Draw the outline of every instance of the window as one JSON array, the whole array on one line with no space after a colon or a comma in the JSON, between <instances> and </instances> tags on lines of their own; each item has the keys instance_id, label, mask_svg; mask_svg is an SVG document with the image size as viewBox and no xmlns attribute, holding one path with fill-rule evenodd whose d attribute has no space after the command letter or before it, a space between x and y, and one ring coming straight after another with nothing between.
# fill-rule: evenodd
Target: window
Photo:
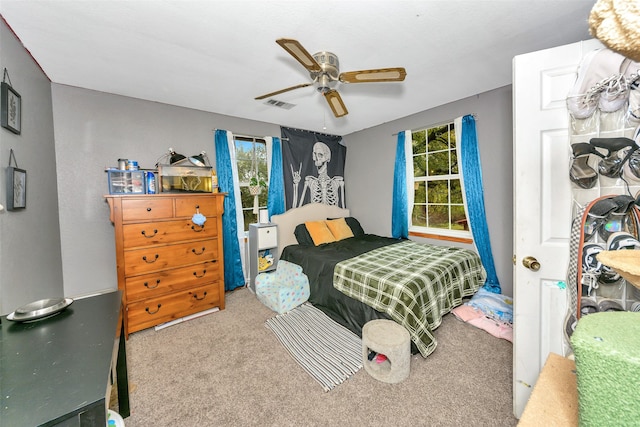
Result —
<instances>
[{"instance_id":1,"label":"window","mask_svg":"<svg viewBox=\"0 0 640 427\"><path fill-rule=\"evenodd\" d=\"M412 132L412 148L414 195L411 218L410 231L414 234L427 234L431 237L447 237L467 239L471 237L468 227L461 182L462 178L458 165L456 135L453 122Z\"/></svg>"},{"instance_id":2,"label":"window","mask_svg":"<svg viewBox=\"0 0 640 427\"><path fill-rule=\"evenodd\" d=\"M267 203L267 183L268 183L266 142L262 139L241 137L237 136L235 142L236 157L240 189L245 231L249 230L249 223L258 223L258 216L254 211L255 196L252 192L259 191L258 198L258 209L266 209Z\"/></svg>"}]
</instances>

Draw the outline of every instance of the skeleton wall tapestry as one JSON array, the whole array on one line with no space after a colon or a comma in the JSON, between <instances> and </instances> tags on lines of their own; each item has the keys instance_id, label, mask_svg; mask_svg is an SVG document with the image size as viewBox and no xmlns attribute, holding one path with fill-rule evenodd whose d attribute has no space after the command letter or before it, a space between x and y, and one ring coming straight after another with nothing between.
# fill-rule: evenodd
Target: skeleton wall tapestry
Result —
<instances>
[{"instance_id":1,"label":"skeleton wall tapestry","mask_svg":"<svg viewBox=\"0 0 640 427\"><path fill-rule=\"evenodd\" d=\"M289 128L281 127L282 143L283 169L285 192L286 210L296 208L308 203L321 203L345 208L344 168L346 155L346 147L340 144L342 137Z\"/></svg>"}]
</instances>

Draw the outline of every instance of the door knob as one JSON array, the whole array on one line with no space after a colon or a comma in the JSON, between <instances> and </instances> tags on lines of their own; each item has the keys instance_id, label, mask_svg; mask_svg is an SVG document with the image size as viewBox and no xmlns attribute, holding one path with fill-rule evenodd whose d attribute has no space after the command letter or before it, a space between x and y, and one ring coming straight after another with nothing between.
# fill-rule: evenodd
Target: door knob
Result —
<instances>
[{"instance_id":1,"label":"door knob","mask_svg":"<svg viewBox=\"0 0 640 427\"><path fill-rule=\"evenodd\" d=\"M541 265L540 264L535 257L530 256L526 256L528 257L523 258L522 262L525 267L533 271L537 271L539 270Z\"/></svg>"}]
</instances>

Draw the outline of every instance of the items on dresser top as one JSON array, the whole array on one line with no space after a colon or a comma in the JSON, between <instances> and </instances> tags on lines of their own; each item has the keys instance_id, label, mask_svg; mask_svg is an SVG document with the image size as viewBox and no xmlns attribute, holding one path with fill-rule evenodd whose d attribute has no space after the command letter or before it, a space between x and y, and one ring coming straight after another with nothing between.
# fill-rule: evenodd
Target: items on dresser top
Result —
<instances>
[{"instance_id":1,"label":"items on dresser top","mask_svg":"<svg viewBox=\"0 0 640 427\"><path fill-rule=\"evenodd\" d=\"M185 192L206 193L217 192L217 179L215 179L215 172L212 167L204 166L196 166L192 164L180 165L177 164L169 165L158 164L158 168L159 188L160 192Z\"/></svg>"},{"instance_id":2,"label":"items on dresser top","mask_svg":"<svg viewBox=\"0 0 640 427\"><path fill-rule=\"evenodd\" d=\"M154 194L162 192L179 193L219 193L217 176L214 169L210 166L205 165L209 162L204 151L202 154L183 159L172 164L156 164L156 169L141 169L136 161L124 159L118 159L118 166L106 168L108 179L108 188L109 194Z\"/></svg>"},{"instance_id":3,"label":"items on dresser top","mask_svg":"<svg viewBox=\"0 0 640 427\"><path fill-rule=\"evenodd\" d=\"M105 196L111 209L110 221L114 224L118 288L124 292L123 300L126 312L125 335L215 307L224 310L224 290L222 224L224 193L203 194L173 194Z\"/></svg>"}]
</instances>

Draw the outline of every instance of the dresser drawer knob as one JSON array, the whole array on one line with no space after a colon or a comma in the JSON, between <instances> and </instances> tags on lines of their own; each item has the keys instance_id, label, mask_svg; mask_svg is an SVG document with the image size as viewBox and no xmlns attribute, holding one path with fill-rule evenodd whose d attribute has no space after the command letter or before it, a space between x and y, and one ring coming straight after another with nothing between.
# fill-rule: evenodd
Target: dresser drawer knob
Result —
<instances>
[{"instance_id":1,"label":"dresser drawer knob","mask_svg":"<svg viewBox=\"0 0 640 427\"><path fill-rule=\"evenodd\" d=\"M154 314L158 313L161 307L161 304L157 304L157 308L154 312L150 311L149 307L147 307L145 308L146 312L150 314Z\"/></svg>"},{"instance_id":2,"label":"dresser drawer knob","mask_svg":"<svg viewBox=\"0 0 640 427\"><path fill-rule=\"evenodd\" d=\"M148 260L146 256L146 255L141 258L147 263L152 263L156 262L159 257L159 255L157 254L155 254L155 258L152 260Z\"/></svg>"},{"instance_id":3,"label":"dresser drawer knob","mask_svg":"<svg viewBox=\"0 0 640 427\"><path fill-rule=\"evenodd\" d=\"M144 230L140 233L145 236L147 238L152 238L156 236L158 232L157 228L156 230L155 228L152 235L147 235L145 230Z\"/></svg>"},{"instance_id":4,"label":"dresser drawer knob","mask_svg":"<svg viewBox=\"0 0 640 427\"><path fill-rule=\"evenodd\" d=\"M151 212L152 210L152 208L148 207L146 208L147 212Z\"/></svg>"},{"instance_id":5,"label":"dresser drawer knob","mask_svg":"<svg viewBox=\"0 0 640 427\"><path fill-rule=\"evenodd\" d=\"M194 271L193 274L196 278L202 278L206 275L206 271L208 270L204 269L201 275L198 275L197 272Z\"/></svg>"},{"instance_id":6,"label":"dresser drawer knob","mask_svg":"<svg viewBox=\"0 0 640 427\"><path fill-rule=\"evenodd\" d=\"M203 295L201 298L198 298L197 294L194 294L194 298L199 301L204 300L206 298L207 292L205 291L204 290Z\"/></svg>"},{"instance_id":7,"label":"dresser drawer knob","mask_svg":"<svg viewBox=\"0 0 640 427\"><path fill-rule=\"evenodd\" d=\"M154 289L158 287L160 283L161 280L159 279L155 281L155 286L150 286L148 282L144 282L144 286L148 288L149 289Z\"/></svg>"},{"instance_id":8,"label":"dresser drawer knob","mask_svg":"<svg viewBox=\"0 0 640 427\"><path fill-rule=\"evenodd\" d=\"M197 225L192 225L191 228L194 232L200 232L204 230L204 225L200 225L196 226Z\"/></svg>"},{"instance_id":9,"label":"dresser drawer knob","mask_svg":"<svg viewBox=\"0 0 640 427\"><path fill-rule=\"evenodd\" d=\"M205 247L202 247L202 248L201 252L197 252L195 248L193 249L192 250L193 253L197 255L202 255L205 251Z\"/></svg>"}]
</instances>

